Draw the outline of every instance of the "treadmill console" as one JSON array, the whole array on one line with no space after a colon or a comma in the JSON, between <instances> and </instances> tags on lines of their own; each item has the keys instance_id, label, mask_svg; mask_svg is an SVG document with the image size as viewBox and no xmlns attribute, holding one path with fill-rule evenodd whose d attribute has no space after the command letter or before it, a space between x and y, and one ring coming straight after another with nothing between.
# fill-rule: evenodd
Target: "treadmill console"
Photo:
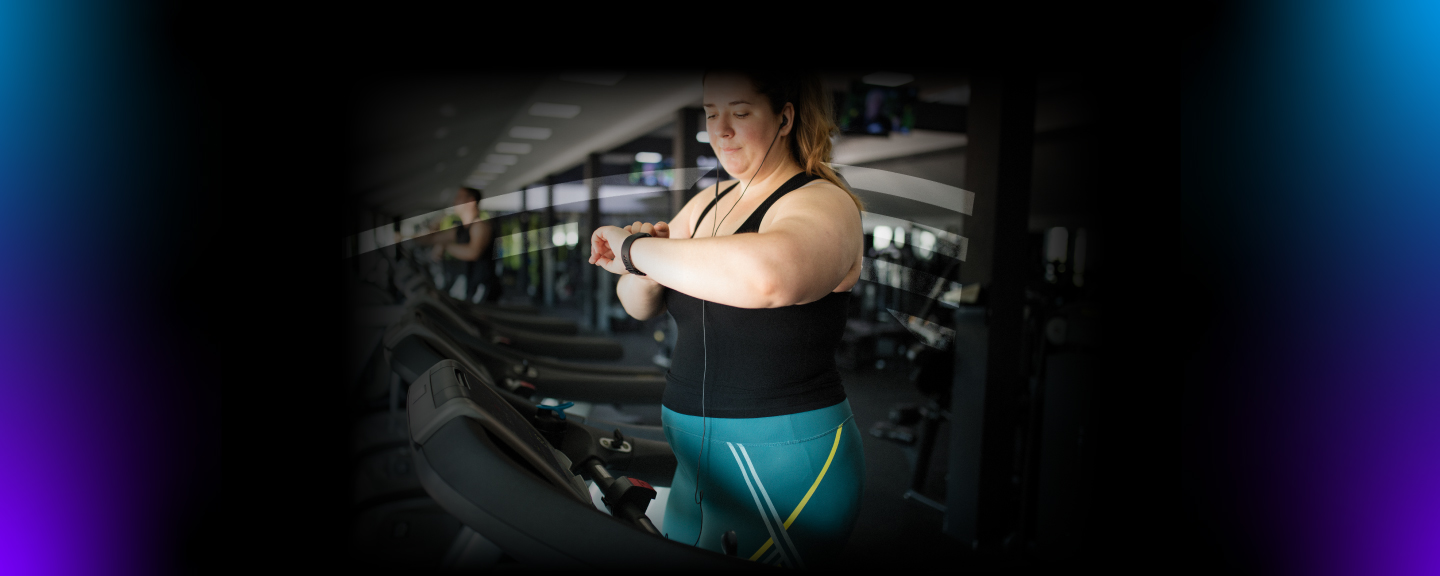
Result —
<instances>
[{"instance_id":1,"label":"treadmill console","mask_svg":"<svg viewBox=\"0 0 1440 576\"><path fill-rule=\"evenodd\" d=\"M463 368L459 362L447 359L437 363L410 386L407 401L407 412L411 442L421 446L442 426L457 417L469 418L480 422L496 442L503 443L501 451L513 451L512 458L521 458L528 467L538 472L552 484L570 492L587 504L591 502L589 491L583 480L569 471L571 464L565 456L551 446L530 422L491 388L491 384Z\"/></svg>"}]
</instances>

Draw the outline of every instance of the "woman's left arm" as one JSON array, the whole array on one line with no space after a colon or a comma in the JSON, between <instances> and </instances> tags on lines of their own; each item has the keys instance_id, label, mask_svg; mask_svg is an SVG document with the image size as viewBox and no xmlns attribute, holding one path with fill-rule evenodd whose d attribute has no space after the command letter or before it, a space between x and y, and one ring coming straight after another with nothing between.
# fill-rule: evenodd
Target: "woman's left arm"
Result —
<instances>
[{"instance_id":1,"label":"woman's left arm","mask_svg":"<svg viewBox=\"0 0 1440 576\"><path fill-rule=\"evenodd\" d=\"M742 308L770 308L813 302L832 292L852 269L863 240L860 213L847 195L832 186L813 186L791 192L771 206L763 232L697 239L640 239L632 244L631 259L634 266L662 285L701 299ZM618 251L625 235L620 228L606 227L596 231L607 241L616 261L600 258L598 263L613 271L616 266L622 271Z\"/></svg>"}]
</instances>

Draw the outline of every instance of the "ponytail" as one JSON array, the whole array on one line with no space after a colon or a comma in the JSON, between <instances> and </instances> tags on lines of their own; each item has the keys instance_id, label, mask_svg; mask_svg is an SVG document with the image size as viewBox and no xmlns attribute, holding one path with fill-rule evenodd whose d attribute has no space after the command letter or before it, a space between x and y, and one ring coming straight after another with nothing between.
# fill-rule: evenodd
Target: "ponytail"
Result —
<instances>
[{"instance_id":1,"label":"ponytail","mask_svg":"<svg viewBox=\"0 0 1440 576\"><path fill-rule=\"evenodd\" d=\"M830 166L833 146L831 138L840 131L834 122L833 99L826 91L819 77L812 73L797 79L799 85L794 103L796 111L796 125L791 134L790 146L792 155L808 174L819 176L834 184L850 195L858 210L864 211L863 202L848 186Z\"/></svg>"}]
</instances>

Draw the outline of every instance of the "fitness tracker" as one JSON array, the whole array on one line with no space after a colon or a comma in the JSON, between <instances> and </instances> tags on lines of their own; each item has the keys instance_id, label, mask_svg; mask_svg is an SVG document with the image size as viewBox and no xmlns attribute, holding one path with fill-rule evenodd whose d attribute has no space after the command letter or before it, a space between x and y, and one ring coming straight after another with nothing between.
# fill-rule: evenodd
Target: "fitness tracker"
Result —
<instances>
[{"instance_id":1,"label":"fitness tracker","mask_svg":"<svg viewBox=\"0 0 1440 576\"><path fill-rule=\"evenodd\" d=\"M651 237L651 234L642 232L629 235L622 244L621 255L622 262L625 268L629 273L640 276L647 276L634 267L630 258L630 249L632 244L636 239L646 237Z\"/></svg>"}]
</instances>

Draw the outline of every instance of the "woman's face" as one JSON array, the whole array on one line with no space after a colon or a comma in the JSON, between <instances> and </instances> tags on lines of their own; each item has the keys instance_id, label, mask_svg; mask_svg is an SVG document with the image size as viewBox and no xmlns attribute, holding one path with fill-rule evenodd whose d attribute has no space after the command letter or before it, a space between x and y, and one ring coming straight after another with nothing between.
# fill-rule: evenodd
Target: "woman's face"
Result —
<instances>
[{"instance_id":1,"label":"woman's face","mask_svg":"<svg viewBox=\"0 0 1440 576\"><path fill-rule=\"evenodd\" d=\"M771 148L768 163L772 165L788 151L786 138L794 121L788 122L784 128L780 127L781 118L793 115L793 108L788 102L779 114L773 113L769 99L755 90L751 81L746 77L734 74L716 73L707 76L704 86L703 104L706 115L706 127L711 144L722 167L733 177L747 178L756 171L766 154L767 148ZM781 136L776 140L777 130Z\"/></svg>"}]
</instances>

